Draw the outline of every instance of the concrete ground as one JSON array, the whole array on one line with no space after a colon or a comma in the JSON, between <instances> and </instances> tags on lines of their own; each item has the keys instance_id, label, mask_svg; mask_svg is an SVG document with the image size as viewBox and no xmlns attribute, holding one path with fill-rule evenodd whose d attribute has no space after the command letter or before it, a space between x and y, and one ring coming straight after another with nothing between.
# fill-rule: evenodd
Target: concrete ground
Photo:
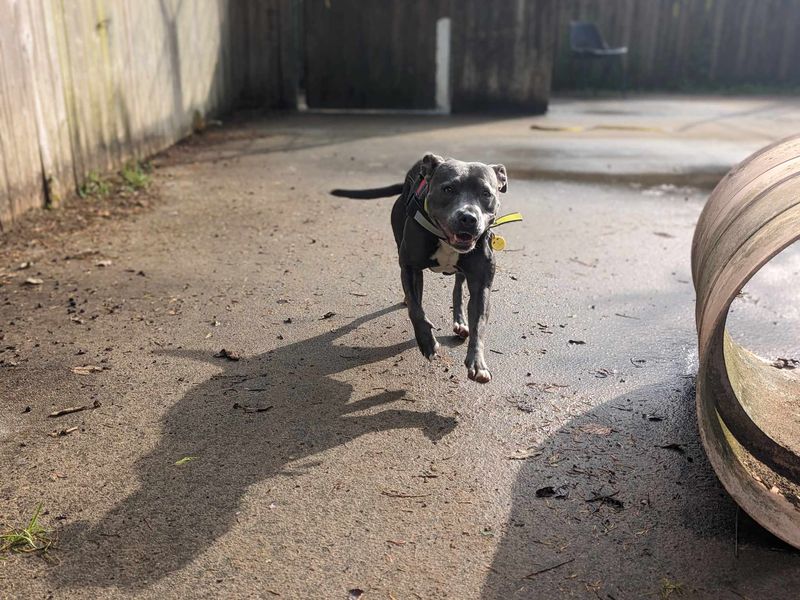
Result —
<instances>
[{"instance_id":1,"label":"concrete ground","mask_svg":"<svg viewBox=\"0 0 800 600\"><path fill-rule=\"evenodd\" d=\"M46 557L13 555L0 560L0 597L283 598L789 598L800 583L800 555L753 525L721 488L702 451L694 416L695 336L688 250L695 223L711 184L734 163L771 141L800 130L800 104L786 99L647 98L558 101L545 117L504 119L385 116L294 115L239 121L170 149L156 160L155 200L119 215L117 200L88 205L80 226L40 214L1 240L0 282L0 529L19 525L42 503L44 523L58 538ZM444 356L429 364L418 354L404 309L388 216L391 200L363 201L329 198L331 187L369 187L400 181L407 167L427 151L508 165L510 184L502 209L523 212L526 221L503 228L509 248L499 255L487 348L494 380L486 386L468 381L462 364L466 347L450 335L450 277L426 274L425 304L444 345ZM50 411L97 402L98 407L53 419ZM223 348L242 355L238 362L214 356ZM742 311L753 323L760 313Z\"/></svg>"}]
</instances>

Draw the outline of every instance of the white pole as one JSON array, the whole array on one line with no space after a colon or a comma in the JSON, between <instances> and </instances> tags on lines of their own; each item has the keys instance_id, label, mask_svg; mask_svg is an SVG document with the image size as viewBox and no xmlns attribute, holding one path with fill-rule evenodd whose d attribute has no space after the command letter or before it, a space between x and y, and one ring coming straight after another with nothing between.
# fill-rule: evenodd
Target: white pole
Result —
<instances>
[{"instance_id":1,"label":"white pole","mask_svg":"<svg viewBox=\"0 0 800 600\"><path fill-rule=\"evenodd\" d=\"M436 27L436 106L439 111L449 114L451 110L450 95L450 59L451 19L447 17L438 19Z\"/></svg>"}]
</instances>

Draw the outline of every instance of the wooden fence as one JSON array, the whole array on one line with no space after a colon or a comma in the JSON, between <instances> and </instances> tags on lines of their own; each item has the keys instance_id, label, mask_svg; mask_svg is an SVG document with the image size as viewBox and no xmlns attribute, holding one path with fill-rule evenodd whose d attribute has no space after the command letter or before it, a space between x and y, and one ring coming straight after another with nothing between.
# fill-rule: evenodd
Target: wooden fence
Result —
<instances>
[{"instance_id":1,"label":"wooden fence","mask_svg":"<svg viewBox=\"0 0 800 600\"><path fill-rule=\"evenodd\" d=\"M292 0L0 0L0 227L6 226L27 208L55 203L81 185L88 173L112 170L131 158L143 157L165 148L190 132L194 114L212 115L244 103L266 106L293 106L296 100L295 28L291 26Z\"/></svg>"},{"instance_id":2,"label":"wooden fence","mask_svg":"<svg viewBox=\"0 0 800 600\"><path fill-rule=\"evenodd\" d=\"M295 108L303 72L311 106L426 108L439 102L437 19L450 18L449 83L453 111L488 110L543 111L548 101L552 74L555 89L574 89L576 71L569 55L567 28L572 19L594 20L610 43L629 46L629 79L634 87L660 89L749 85L800 86L800 0L432 0L251 0L0 0L0 229L29 207L53 204L77 189L89 173L110 171L128 160L158 152L190 132L194 114L211 115L242 106ZM549 67L556 47L555 70Z\"/></svg>"},{"instance_id":3,"label":"wooden fence","mask_svg":"<svg viewBox=\"0 0 800 600\"><path fill-rule=\"evenodd\" d=\"M452 24L447 41L448 70L453 112L480 111L544 112L549 100L558 0L305 0L305 83L308 105L313 108L364 108L431 109L436 107L437 75L436 52L441 40L437 39L437 20L448 17Z\"/></svg>"},{"instance_id":4,"label":"wooden fence","mask_svg":"<svg viewBox=\"0 0 800 600\"><path fill-rule=\"evenodd\" d=\"M502 111L540 113L545 111L549 102L559 0L452 0L450 10L453 20L452 77L452 106L454 111Z\"/></svg>"},{"instance_id":5,"label":"wooden fence","mask_svg":"<svg viewBox=\"0 0 800 600\"><path fill-rule=\"evenodd\" d=\"M715 89L742 86L800 86L800 0L560 0L559 37L553 85L555 89L574 89L577 85L577 66L570 60L568 30L569 20L585 20L595 22L610 46L629 46L628 71L631 87L646 89ZM607 79L597 72L592 85L616 85L616 81Z\"/></svg>"}]
</instances>

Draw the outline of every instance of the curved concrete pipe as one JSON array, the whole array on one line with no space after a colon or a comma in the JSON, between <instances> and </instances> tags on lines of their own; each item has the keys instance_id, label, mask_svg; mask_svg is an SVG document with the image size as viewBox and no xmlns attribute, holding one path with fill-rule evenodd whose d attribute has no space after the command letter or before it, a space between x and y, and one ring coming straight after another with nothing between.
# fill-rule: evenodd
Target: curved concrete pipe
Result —
<instances>
[{"instance_id":1,"label":"curved concrete pipe","mask_svg":"<svg viewBox=\"0 0 800 600\"><path fill-rule=\"evenodd\" d=\"M696 311L699 351L696 404L701 438L714 469L729 493L750 516L775 535L800 549L800 377L791 371L776 368L732 340L725 328L730 304L754 274L782 250L800 238L800 135L774 144L754 154L730 171L715 188L698 221L692 245L692 274L697 297Z\"/></svg>"}]
</instances>

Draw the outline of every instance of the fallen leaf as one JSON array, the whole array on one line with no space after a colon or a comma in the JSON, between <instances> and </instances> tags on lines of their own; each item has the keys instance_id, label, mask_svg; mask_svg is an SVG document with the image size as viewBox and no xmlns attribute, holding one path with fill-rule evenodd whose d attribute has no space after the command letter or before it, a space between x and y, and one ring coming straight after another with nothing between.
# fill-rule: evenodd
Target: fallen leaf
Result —
<instances>
[{"instance_id":1,"label":"fallen leaf","mask_svg":"<svg viewBox=\"0 0 800 600\"><path fill-rule=\"evenodd\" d=\"M518 449L511 455L507 457L510 460L526 460L530 458L534 458L539 456L542 454L542 450L529 449Z\"/></svg>"},{"instance_id":2,"label":"fallen leaf","mask_svg":"<svg viewBox=\"0 0 800 600\"><path fill-rule=\"evenodd\" d=\"M93 365L85 365L81 366L76 366L72 368L72 373L80 375L88 375L92 373L100 372L104 370L104 368L99 366Z\"/></svg>"},{"instance_id":3,"label":"fallen leaf","mask_svg":"<svg viewBox=\"0 0 800 600\"><path fill-rule=\"evenodd\" d=\"M566 485L562 485L557 487L547 486L540 488L535 492L536 497L541 498L546 498L553 497L559 499L565 499L569 496L569 491Z\"/></svg>"},{"instance_id":4,"label":"fallen leaf","mask_svg":"<svg viewBox=\"0 0 800 600\"><path fill-rule=\"evenodd\" d=\"M234 409L242 409L246 413L253 413L266 412L272 409L274 407L271 405L264 407L254 407L244 406L236 401L233 406Z\"/></svg>"},{"instance_id":5,"label":"fallen leaf","mask_svg":"<svg viewBox=\"0 0 800 600\"><path fill-rule=\"evenodd\" d=\"M660 448L674 451L680 454L685 454L685 449L683 444L675 443L668 444L659 446Z\"/></svg>"},{"instance_id":6,"label":"fallen leaf","mask_svg":"<svg viewBox=\"0 0 800 600\"><path fill-rule=\"evenodd\" d=\"M590 372L592 374L597 378L606 378L616 373L616 370L610 370L605 368L601 368Z\"/></svg>"},{"instance_id":7,"label":"fallen leaf","mask_svg":"<svg viewBox=\"0 0 800 600\"><path fill-rule=\"evenodd\" d=\"M613 493L605 495L596 495L591 498L586 500L587 503L592 503L599 502L602 504L610 506L618 510L622 510L624 507L624 503L620 500L614 497L619 493L615 491Z\"/></svg>"},{"instance_id":8,"label":"fallen leaf","mask_svg":"<svg viewBox=\"0 0 800 600\"><path fill-rule=\"evenodd\" d=\"M78 430L77 426L72 427L60 430L55 430L47 434L51 437L60 437L68 435Z\"/></svg>"},{"instance_id":9,"label":"fallen leaf","mask_svg":"<svg viewBox=\"0 0 800 600\"><path fill-rule=\"evenodd\" d=\"M332 311L328 311L330 312L327 312L322 316L320 320L323 320L328 319L336 315L336 313Z\"/></svg>"},{"instance_id":10,"label":"fallen leaf","mask_svg":"<svg viewBox=\"0 0 800 600\"><path fill-rule=\"evenodd\" d=\"M585 433L604 436L610 435L613 431L613 429L609 427L596 423L587 423L587 424L580 426L579 430Z\"/></svg>"},{"instance_id":11,"label":"fallen leaf","mask_svg":"<svg viewBox=\"0 0 800 600\"><path fill-rule=\"evenodd\" d=\"M787 358L777 358L772 364L772 366L778 369L783 369L792 370L796 368L800 363L797 359Z\"/></svg>"},{"instance_id":12,"label":"fallen leaf","mask_svg":"<svg viewBox=\"0 0 800 600\"><path fill-rule=\"evenodd\" d=\"M75 406L51 412L48 416L50 418L54 418L78 412L88 409L90 407L83 405L85 406Z\"/></svg>"},{"instance_id":13,"label":"fallen leaf","mask_svg":"<svg viewBox=\"0 0 800 600\"><path fill-rule=\"evenodd\" d=\"M182 458L177 461L174 463L176 466L180 466L185 464L198 458L194 456L188 456L183 458Z\"/></svg>"},{"instance_id":14,"label":"fallen leaf","mask_svg":"<svg viewBox=\"0 0 800 600\"><path fill-rule=\"evenodd\" d=\"M39 278L29 277L23 282L27 285L36 286L41 285L43 284L43 280Z\"/></svg>"},{"instance_id":15,"label":"fallen leaf","mask_svg":"<svg viewBox=\"0 0 800 600\"><path fill-rule=\"evenodd\" d=\"M238 361L241 359L241 355L235 352L227 350L224 348L214 355L214 357L221 358L225 358L232 361Z\"/></svg>"},{"instance_id":16,"label":"fallen leaf","mask_svg":"<svg viewBox=\"0 0 800 600\"><path fill-rule=\"evenodd\" d=\"M96 255L100 253L100 251L96 249L86 249L76 253L72 255L68 255L64 257L64 260L69 260L85 258L89 256Z\"/></svg>"}]
</instances>

